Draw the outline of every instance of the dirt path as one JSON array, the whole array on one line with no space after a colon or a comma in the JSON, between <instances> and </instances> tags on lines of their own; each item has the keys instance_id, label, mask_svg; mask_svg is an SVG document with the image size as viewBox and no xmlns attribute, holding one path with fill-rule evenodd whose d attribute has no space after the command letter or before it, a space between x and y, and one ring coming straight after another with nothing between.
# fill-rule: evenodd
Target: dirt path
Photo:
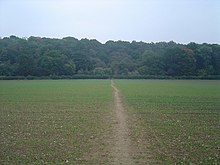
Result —
<instances>
[{"instance_id":1,"label":"dirt path","mask_svg":"<svg viewBox=\"0 0 220 165\"><path fill-rule=\"evenodd\" d=\"M120 93L115 84L113 80L111 80L111 85L114 90L114 99L115 107L116 119L116 123L114 129L114 138L115 144L113 145L112 154L113 160L113 164L118 165L130 165L134 164L132 159L131 152L132 152L130 143L131 145L129 134L129 130L127 124L127 113L123 106L122 101L120 97Z\"/></svg>"}]
</instances>

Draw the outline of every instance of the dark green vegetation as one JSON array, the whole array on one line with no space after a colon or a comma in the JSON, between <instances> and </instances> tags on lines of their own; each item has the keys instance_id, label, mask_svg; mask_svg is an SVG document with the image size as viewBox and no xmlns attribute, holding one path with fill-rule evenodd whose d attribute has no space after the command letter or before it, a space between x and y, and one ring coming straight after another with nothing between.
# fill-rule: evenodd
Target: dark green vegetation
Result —
<instances>
[{"instance_id":1,"label":"dark green vegetation","mask_svg":"<svg viewBox=\"0 0 220 165\"><path fill-rule=\"evenodd\" d=\"M218 164L220 161L220 130L220 81L213 81L171 80L117 80L116 84L121 91L124 100L131 119L130 125L132 142L137 146L135 158L137 162L143 162L156 161L163 164L189 163L202 164Z\"/></svg>"},{"instance_id":2,"label":"dark green vegetation","mask_svg":"<svg viewBox=\"0 0 220 165\"><path fill-rule=\"evenodd\" d=\"M186 45L169 42L149 43L139 42L109 41L104 44L102 44L96 40L83 39L79 40L72 37L68 37L61 39L54 39L35 37L31 37L27 39L22 39L15 36L11 36L7 38L0 39L0 77L19 76L29 76L56 78L66 78L81 77L78 75L90 75L87 78L97 77L98 78L118 77L123 76L124 78L137 77L154 76L154 78L166 76L176 77L177 76L197 76L204 77L206 76L219 77L220 73L220 45L214 44L202 44L190 43Z\"/></svg>"},{"instance_id":3,"label":"dark green vegetation","mask_svg":"<svg viewBox=\"0 0 220 165\"><path fill-rule=\"evenodd\" d=\"M94 164L105 163L107 160L103 156L100 160L99 156L103 155L105 147L106 133L111 127L106 118L112 110L112 90L110 86L110 81L105 80L69 81L0 81L0 164L87 164Z\"/></svg>"}]
</instances>

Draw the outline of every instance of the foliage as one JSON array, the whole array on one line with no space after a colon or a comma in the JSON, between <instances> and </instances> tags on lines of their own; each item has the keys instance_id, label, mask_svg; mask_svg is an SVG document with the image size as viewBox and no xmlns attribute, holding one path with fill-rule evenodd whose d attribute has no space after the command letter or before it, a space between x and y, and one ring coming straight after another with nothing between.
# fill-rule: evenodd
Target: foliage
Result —
<instances>
[{"instance_id":1,"label":"foliage","mask_svg":"<svg viewBox=\"0 0 220 165\"><path fill-rule=\"evenodd\" d=\"M86 75L95 75L111 77L112 76L148 76L152 75L157 76L199 76L220 75L220 45L214 44L202 44L190 43L186 45L173 42L146 43L142 42L109 41L103 44L95 40L82 39L80 40L72 37L68 37L61 39L55 39L36 37L30 37L27 39L19 38L15 36L11 36L0 39L0 76L34 76L38 77L49 76L63 76Z\"/></svg>"}]
</instances>

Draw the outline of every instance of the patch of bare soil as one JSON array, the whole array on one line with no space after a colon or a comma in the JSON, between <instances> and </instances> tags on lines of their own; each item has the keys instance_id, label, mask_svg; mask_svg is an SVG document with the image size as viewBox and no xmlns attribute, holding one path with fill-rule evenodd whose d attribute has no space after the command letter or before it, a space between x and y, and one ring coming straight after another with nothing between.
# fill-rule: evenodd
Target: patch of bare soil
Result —
<instances>
[{"instance_id":1,"label":"patch of bare soil","mask_svg":"<svg viewBox=\"0 0 220 165\"><path fill-rule=\"evenodd\" d=\"M111 81L111 85L114 90L114 96L115 110L116 118L112 136L113 136L114 143L112 147L111 153L112 157L112 164L119 165L130 165L134 164L132 157L132 151L131 142L129 134L130 131L129 130L127 122L128 116L126 111L123 106L119 91L115 85L114 81L112 79Z\"/></svg>"}]
</instances>

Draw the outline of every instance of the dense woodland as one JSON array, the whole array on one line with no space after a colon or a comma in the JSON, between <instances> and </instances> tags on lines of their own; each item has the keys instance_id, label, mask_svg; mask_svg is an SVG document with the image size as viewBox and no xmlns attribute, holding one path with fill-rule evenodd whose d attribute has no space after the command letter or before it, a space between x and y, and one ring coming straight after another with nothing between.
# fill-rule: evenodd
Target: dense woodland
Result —
<instances>
[{"instance_id":1,"label":"dense woodland","mask_svg":"<svg viewBox=\"0 0 220 165\"><path fill-rule=\"evenodd\" d=\"M202 44L190 43L186 45L182 44L178 44L172 41L170 42L146 43L142 42L109 41L103 44L96 40L81 39L81 40L72 37L68 37L61 39L56 39L36 37L23 38L19 38L15 36L11 36L0 39L0 77L21 76L48 77L55 76L59 77L83 75L106 77L122 76L135 77L154 76L158 77L163 76L177 77L186 76L215 76L219 77L220 73L220 45L216 44Z\"/></svg>"}]
</instances>

